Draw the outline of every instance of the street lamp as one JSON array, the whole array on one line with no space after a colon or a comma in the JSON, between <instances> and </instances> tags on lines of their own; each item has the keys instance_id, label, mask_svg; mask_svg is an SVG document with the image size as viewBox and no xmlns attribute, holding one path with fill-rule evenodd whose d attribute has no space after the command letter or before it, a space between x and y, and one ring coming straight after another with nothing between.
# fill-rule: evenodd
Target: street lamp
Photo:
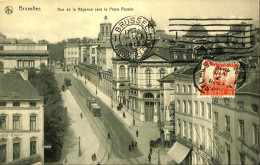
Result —
<instances>
[{"instance_id":1,"label":"street lamp","mask_svg":"<svg viewBox=\"0 0 260 165\"><path fill-rule=\"evenodd\" d=\"M96 84L96 95L97 93L97 82Z\"/></svg>"},{"instance_id":2,"label":"street lamp","mask_svg":"<svg viewBox=\"0 0 260 165\"><path fill-rule=\"evenodd\" d=\"M111 108L113 108L113 96L111 96Z\"/></svg>"},{"instance_id":3,"label":"street lamp","mask_svg":"<svg viewBox=\"0 0 260 165\"><path fill-rule=\"evenodd\" d=\"M133 125L135 125L135 121L134 112L135 111L133 107Z\"/></svg>"},{"instance_id":4,"label":"street lamp","mask_svg":"<svg viewBox=\"0 0 260 165\"><path fill-rule=\"evenodd\" d=\"M80 138L81 140L80 135L78 139L79 139L79 158L81 155L81 151L80 142Z\"/></svg>"}]
</instances>

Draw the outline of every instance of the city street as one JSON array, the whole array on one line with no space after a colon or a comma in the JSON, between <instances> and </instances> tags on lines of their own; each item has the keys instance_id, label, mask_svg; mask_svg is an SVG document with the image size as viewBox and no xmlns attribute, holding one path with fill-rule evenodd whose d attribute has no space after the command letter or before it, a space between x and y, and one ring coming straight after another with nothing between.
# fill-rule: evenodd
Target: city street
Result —
<instances>
[{"instance_id":1,"label":"city street","mask_svg":"<svg viewBox=\"0 0 260 165\"><path fill-rule=\"evenodd\" d=\"M101 149L102 154L97 153L97 159L101 161L104 165L105 163L114 164L140 164L137 158L142 156L142 153L137 148L133 151L129 152L128 147L131 142L135 140L131 133L127 129L123 123L119 120L111 110L109 110L109 107L98 98L96 98L98 104L102 110L102 116L98 117L93 117L87 106L86 102L88 97L94 97L85 87L81 82L70 74L66 73L59 73L55 75L58 82L59 87L61 87L63 83L65 77L70 78L72 82L72 86L69 88L73 97L74 97L77 103L83 112L85 116L94 130L101 143ZM111 137L110 143L108 143L107 138L107 133L110 133ZM108 160L108 153L111 153L111 159Z\"/></svg>"}]
</instances>

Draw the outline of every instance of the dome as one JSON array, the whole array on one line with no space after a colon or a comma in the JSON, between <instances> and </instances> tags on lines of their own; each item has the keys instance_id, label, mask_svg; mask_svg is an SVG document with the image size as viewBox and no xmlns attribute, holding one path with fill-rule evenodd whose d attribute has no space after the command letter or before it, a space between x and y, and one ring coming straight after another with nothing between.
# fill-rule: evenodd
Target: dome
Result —
<instances>
[{"instance_id":1,"label":"dome","mask_svg":"<svg viewBox=\"0 0 260 165\"><path fill-rule=\"evenodd\" d=\"M105 16L104 19L105 20L101 23L104 24L111 24L110 21L109 21L107 16Z\"/></svg>"},{"instance_id":2,"label":"dome","mask_svg":"<svg viewBox=\"0 0 260 165\"><path fill-rule=\"evenodd\" d=\"M186 34L188 38L188 36L209 36L208 32L207 31L204 26L203 26L199 24L196 24L194 25L188 30Z\"/></svg>"}]
</instances>

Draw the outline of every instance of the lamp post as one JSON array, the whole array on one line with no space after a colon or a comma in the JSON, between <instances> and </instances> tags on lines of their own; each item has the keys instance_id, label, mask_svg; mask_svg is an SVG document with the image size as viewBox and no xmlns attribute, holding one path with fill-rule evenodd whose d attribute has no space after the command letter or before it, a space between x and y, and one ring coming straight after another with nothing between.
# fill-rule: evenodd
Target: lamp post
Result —
<instances>
[{"instance_id":1,"label":"lamp post","mask_svg":"<svg viewBox=\"0 0 260 165\"><path fill-rule=\"evenodd\" d=\"M79 141L79 158L81 155L81 151L80 142L80 138L81 140L80 135L78 139Z\"/></svg>"},{"instance_id":2,"label":"lamp post","mask_svg":"<svg viewBox=\"0 0 260 165\"><path fill-rule=\"evenodd\" d=\"M97 82L96 84L96 95L97 93Z\"/></svg>"},{"instance_id":3,"label":"lamp post","mask_svg":"<svg viewBox=\"0 0 260 165\"><path fill-rule=\"evenodd\" d=\"M134 112L135 111L133 107L133 125L135 125L135 121Z\"/></svg>"},{"instance_id":4,"label":"lamp post","mask_svg":"<svg viewBox=\"0 0 260 165\"><path fill-rule=\"evenodd\" d=\"M111 96L111 108L113 108L113 96Z\"/></svg>"}]
</instances>

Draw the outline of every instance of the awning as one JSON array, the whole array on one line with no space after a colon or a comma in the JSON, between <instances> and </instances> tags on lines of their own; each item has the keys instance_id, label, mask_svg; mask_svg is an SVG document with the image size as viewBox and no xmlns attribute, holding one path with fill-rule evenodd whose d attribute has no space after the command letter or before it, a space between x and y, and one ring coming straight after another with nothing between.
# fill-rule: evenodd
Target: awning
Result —
<instances>
[{"instance_id":1,"label":"awning","mask_svg":"<svg viewBox=\"0 0 260 165\"><path fill-rule=\"evenodd\" d=\"M179 164L184 160L188 153L189 153L190 149L183 145L177 142L175 142L175 143L171 149L169 150L167 154L177 163Z\"/></svg>"}]
</instances>

